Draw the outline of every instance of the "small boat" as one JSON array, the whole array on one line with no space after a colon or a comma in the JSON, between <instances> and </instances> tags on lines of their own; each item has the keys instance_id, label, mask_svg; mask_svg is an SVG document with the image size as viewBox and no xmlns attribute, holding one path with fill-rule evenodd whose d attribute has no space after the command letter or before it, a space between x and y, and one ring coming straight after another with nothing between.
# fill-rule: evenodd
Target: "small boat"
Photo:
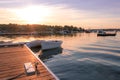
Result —
<instances>
[{"instance_id":1,"label":"small boat","mask_svg":"<svg viewBox=\"0 0 120 80\"><path fill-rule=\"evenodd\" d=\"M99 30L97 34L97 36L116 36L117 31L114 33L106 33L105 31L101 30Z\"/></svg>"},{"instance_id":2,"label":"small boat","mask_svg":"<svg viewBox=\"0 0 120 80\"><path fill-rule=\"evenodd\" d=\"M62 41L60 40L47 40L49 41L43 40L37 40L33 41L29 42L28 41L27 46L31 48L34 47L41 47L41 50L46 50L56 48L61 47Z\"/></svg>"}]
</instances>

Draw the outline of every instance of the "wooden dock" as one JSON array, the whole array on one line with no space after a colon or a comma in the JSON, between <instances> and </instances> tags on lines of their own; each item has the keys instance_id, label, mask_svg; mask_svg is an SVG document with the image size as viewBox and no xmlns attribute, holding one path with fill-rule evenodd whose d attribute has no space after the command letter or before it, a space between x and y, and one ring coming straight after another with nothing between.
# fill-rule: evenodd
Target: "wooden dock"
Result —
<instances>
[{"instance_id":1,"label":"wooden dock","mask_svg":"<svg viewBox=\"0 0 120 80\"><path fill-rule=\"evenodd\" d=\"M25 45L20 45L16 46L10 46L0 47L0 80L59 80L44 64L41 60L38 59L38 57L36 57L34 53ZM37 73L36 73L33 75L26 75L24 65L24 63L28 63L26 62L30 62L34 65L35 62L38 62L38 66L37 66L38 68Z\"/></svg>"}]
</instances>

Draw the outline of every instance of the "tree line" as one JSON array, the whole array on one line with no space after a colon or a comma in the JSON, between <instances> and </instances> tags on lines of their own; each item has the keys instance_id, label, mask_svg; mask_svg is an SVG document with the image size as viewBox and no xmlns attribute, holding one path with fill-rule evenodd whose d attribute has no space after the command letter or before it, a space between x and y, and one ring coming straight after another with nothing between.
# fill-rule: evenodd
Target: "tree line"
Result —
<instances>
[{"instance_id":1,"label":"tree line","mask_svg":"<svg viewBox=\"0 0 120 80\"><path fill-rule=\"evenodd\" d=\"M18 24L14 24L8 23L10 24L0 24L0 33L32 33L33 32L37 33L44 32L42 33L47 32L57 33L61 31L76 32L80 32L84 31L84 29L80 27L73 26L71 25L72 26L67 25L63 26L55 25L47 25L33 24L26 24L22 25Z\"/></svg>"}]
</instances>

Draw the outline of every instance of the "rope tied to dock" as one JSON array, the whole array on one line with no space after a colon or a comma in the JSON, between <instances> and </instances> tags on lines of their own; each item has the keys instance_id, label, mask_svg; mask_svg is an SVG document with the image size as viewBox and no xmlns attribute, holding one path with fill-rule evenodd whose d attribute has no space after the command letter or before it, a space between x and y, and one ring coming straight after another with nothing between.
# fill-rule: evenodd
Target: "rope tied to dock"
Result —
<instances>
[{"instance_id":1,"label":"rope tied to dock","mask_svg":"<svg viewBox=\"0 0 120 80\"><path fill-rule=\"evenodd\" d=\"M38 75L39 71L38 73L38 65L39 63L38 62L34 62L35 70L36 75Z\"/></svg>"}]
</instances>

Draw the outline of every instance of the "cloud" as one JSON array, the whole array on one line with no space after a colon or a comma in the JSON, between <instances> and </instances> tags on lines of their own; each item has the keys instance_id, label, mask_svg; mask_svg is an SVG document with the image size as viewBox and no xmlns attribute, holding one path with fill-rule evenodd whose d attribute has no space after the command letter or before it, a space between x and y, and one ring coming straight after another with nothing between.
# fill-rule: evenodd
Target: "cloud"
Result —
<instances>
[{"instance_id":1,"label":"cloud","mask_svg":"<svg viewBox=\"0 0 120 80\"><path fill-rule=\"evenodd\" d=\"M120 7L120 1L118 0L68 0L70 1L66 0L33 0L33 3L36 4L42 4L40 3L44 4L42 3L47 4L49 4L53 5L58 4L65 4L71 6L72 8L83 9L89 10L96 9L111 8L113 8Z\"/></svg>"},{"instance_id":2,"label":"cloud","mask_svg":"<svg viewBox=\"0 0 120 80\"><path fill-rule=\"evenodd\" d=\"M0 13L2 17L0 17L0 19L2 19L7 22L7 17L13 21L15 21L14 19L16 18L12 17L14 18L9 18L9 16L11 16L15 16L10 13L10 15L9 14L9 12L6 12L5 9L10 9L8 10L13 9L15 8L19 10L19 8L23 8L30 5L39 5L39 6L43 5L48 7L52 9L53 13L54 14L48 17L47 18L46 23L53 24L66 24L75 25L95 26L99 26L103 25L108 26L116 26L114 25L120 26L120 8L120 0L0 0L0 6ZM4 9L5 10L1 10L2 9ZM2 13L3 12L5 13Z\"/></svg>"},{"instance_id":3,"label":"cloud","mask_svg":"<svg viewBox=\"0 0 120 80\"><path fill-rule=\"evenodd\" d=\"M120 0L68 0L70 1L66 0L0 0L0 5L1 9L2 7L6 8L5 7L9 8L22 7L29 5L45 5L49 6L47 5L51 6L58 5L62 6L65 5L72 9L83 10L93 12L106 13L113 14L111 13L119 14L120 12Z\"/></svg>"},{"instance_id":4,"label":"cloud","mask_svg":"<svg viewBox=\"0 0 120 80\"><path fill-rule=\"evenodd\" d=\"M13 8L24 7L24 6L32 4L32 1L31 3L32 0L0 0L0 8Z\"/></svg>"}]
</instances>

